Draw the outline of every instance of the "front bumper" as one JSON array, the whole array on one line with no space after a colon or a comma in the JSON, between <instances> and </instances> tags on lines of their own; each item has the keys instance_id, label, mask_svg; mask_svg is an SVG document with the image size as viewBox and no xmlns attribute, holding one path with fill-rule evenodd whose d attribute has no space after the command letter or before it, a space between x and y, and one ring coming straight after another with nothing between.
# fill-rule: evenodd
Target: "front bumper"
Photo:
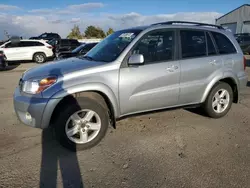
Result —
<instances>
[{"instance_id":1,"label":"front bumper","mask_svg":"<svg viewBox=\"0 0 250 188\"><path fill-rule=\"evenodd\" d=\"M22 95L20 92L20 90L18 86L15 91L13 99L15 112L18 118L23 124L36 128L41 128L43 129L48 127L50 122L50 119L52 115L54 109L60 100L58 99L38 98L30 96Z\"/></svg>"}]
</instances>

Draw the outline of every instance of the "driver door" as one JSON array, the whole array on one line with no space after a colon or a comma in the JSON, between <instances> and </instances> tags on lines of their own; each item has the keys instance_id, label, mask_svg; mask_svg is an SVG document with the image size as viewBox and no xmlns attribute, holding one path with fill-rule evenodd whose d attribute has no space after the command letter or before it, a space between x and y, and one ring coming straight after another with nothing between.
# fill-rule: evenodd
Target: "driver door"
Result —
<instances>
[{"instance_id":1,"label":"driver door","mask_svg":"<svg viewBox=\"0 0 250 188\"><path fill-rule=\"evenodd\" d=\"M131 66L127 65L127 59L124 60L126 65L121 67L120 71L119 88L120 107L121 115L125 115L139 112L165 108L178 105L179 94L180 90L179 86L180 78L180 69L179 62L176 58L176 48L175 41L176 32L172 29L162 29L160 30L153 31L144 35L135 45L129 53L128 57L133 54L142 54L144 57L144 64Z\"/></svg>"}]
</instances>

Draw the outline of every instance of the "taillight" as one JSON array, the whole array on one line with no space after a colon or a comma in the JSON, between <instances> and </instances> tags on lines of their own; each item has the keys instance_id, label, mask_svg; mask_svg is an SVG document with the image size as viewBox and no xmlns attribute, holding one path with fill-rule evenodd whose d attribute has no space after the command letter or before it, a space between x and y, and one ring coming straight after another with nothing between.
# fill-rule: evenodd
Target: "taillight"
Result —
<instances>
[{"instance_id":1,"label":"taillight","mask_svg":"<svg viewBox=\"0 0 250 188\"><path fill-rule=\"evenodd\" d=\"M245 57L245 55L243 58L244 70L246 70L246 61L247 61Z\"/></svg>"},{"instance_id":2,"label":"taillight","mask_svg":"<svg viewBox=\"0 0 250 188\"><path fill-rule=\"evenodd\" d=\"M52 49L54 48L51 46L47 46L47 48Z\"/></svg>"}]
</instances>

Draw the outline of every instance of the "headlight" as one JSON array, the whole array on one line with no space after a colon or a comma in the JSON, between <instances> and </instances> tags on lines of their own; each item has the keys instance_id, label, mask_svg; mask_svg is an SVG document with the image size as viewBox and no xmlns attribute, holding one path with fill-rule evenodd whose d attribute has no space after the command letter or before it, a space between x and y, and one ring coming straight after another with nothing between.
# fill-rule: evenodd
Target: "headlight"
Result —
<instances>
[{"instance_id":1,"label":"headlight","mask_svg":"<svg viewBox=\"0 0 250 188\"><path fill-rule=\"evenodd\" d=\"M55 77L46 77L48 78L44 78L40 80L32 80L24 81L22 88L22 91L29 94L37 94L43 91L52 85L57 81L57 78Z\"/></svg>"}]
</instances>

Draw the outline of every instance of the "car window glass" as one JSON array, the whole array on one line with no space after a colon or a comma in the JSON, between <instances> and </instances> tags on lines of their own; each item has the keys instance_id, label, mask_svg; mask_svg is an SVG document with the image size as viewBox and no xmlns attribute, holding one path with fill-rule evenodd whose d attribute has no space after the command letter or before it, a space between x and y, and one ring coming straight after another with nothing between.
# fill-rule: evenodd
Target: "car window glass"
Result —
<instances>
[{"instance_id":1,"label":"car window glass","mask_svg":"<svg viewBox=\"0 0 250 188\"><path fill-rule=\"evenodd\" d=\"M142 30L138 29L128 29L126 30L122 30L115 32L104 39L99 43L92 49L88 52L87 56L95 61L110 62L111 62L118 58L119 56L126 48L136 37Z\"/></svg>"},{"instance_id":2,"label":"car window glass","mask_svg":"<svg viewBox=\"0 0 250 188\"><path fill-rule=\"evenodd\" d=\"M207 44L208 55L216 55L216 50L211 38L209 34L207 33L206 32Z\"/></svg>"},{"instance_id":3,"label":"car window glass","mask_svg":"<svg viewBox=\"0 0 250 188\"><path fill-rule=\"evenodd\" d=\"M72 40L70 41L72 45L78 45L78 41L76 40Z\"/></svg>"},{"instance_id":4,"label":"car window glass","mask_svg":"<svg viewBox=\"0 0 250 188\"><path fill-rule=\"evenodd\" d=\"M47 37L47 34L43 34L42 33L41 38L43 38Z\"/></svg>"},{"instance_id":5,"label":"car window glass","mask_svg":"<svg viewBox=\"0 0 250 188\"><path fill-rule=\"evenodd\" d=\"M174 31L167 31L162 30L160 31L155 31L145 35L139 42L134 49L133 48L132 54L142 54L144 57L144 63L151 63L155 62L173 60L174 56Z\"/></svg>"},{"instance_id":6,"label":"car window glass","mask_svg":"<svg viewBox=\"0 0 250 188\"><path fill-rule=\"evenodd\" d=\"M80 53L85 53L89 51L91 48L92 50L92 46L90 45L86 45L81 49Z\"/></svg>"},{"instance_id":7,"label":"car window glass","mask_svg":"<svg viewBox=\"0 0 250 188\"><path fill-rule=\"evenodd\" d=\"M218 48L220 54L226 54L235 53L236 51L235 47L234 46L228 38L222 34L214 32L212 32L213 38L214 38Z\"/></svg>"},{"instance_id":8,"label":"car window glass","mask_svg":"<svg viewBox=\"0 0 250 188\"><path fill-rule=\"evenodd\" d=\"M244 36L244 42L250 42L250 36L246 36L245 38Z\"/></svg>"},{"instance_id":9,"label":"car window glass","mask_svg":"<svg viewBox=\"0 0 250 188\"><path fill-rule=\"evenodd\" d=\"M205 56L206 56L206 48L205 33L202 31L185 30L181 30L183 31L180 31L181 40L182 54L182 58L198 57Z\"/></svg>"},{"instance_id":10,"label":"car window glass","mask_svg":"<svg viewBox=\"0 0 250 188\"><path fill-rule=\"evenodd\" d=\"M61 40L61 45L64 46L69 45L69 44L68 40Z\"/></svg>"},{"instance_id":11,"label":"car window glass","mask_svg":"<svg viewBox=\"0 0 250 188\"><path fill-rule=\"evenodd\" d=\"M13 48L20 47L20 43L12 43L10 42L6 44L5 47L6 48Z\"/></svg>"}]
</instances>

